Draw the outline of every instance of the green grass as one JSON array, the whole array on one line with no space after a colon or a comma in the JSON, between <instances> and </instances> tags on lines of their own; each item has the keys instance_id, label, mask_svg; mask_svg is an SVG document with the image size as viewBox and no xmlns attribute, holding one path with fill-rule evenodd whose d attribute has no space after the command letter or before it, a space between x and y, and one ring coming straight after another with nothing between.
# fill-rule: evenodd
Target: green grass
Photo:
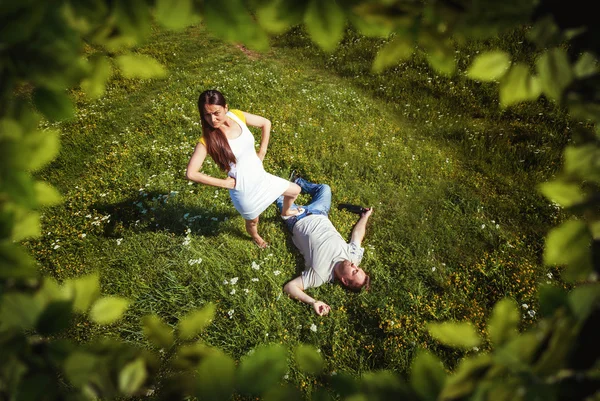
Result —
<instances>
[{"instance_id":1,"label":"green grass","mask_svg":"<svg viewBox=\"0 0 600 401\"><path fill-rule=\"evenodd\" d=\"M70 334L83 341L107 334L145 344L138 319L154 312L173 325L188 311L213 301L217 306L217 317L201 338L238 359L260 343L313 344L326 356L328 371L358 373L383 367L406 373L415 350L422 347L437 351L450 369L461 354L436 344L425 331L428 320L472 320L483 334L492 305L506 295L536 310L536 285L557 278L559 273L540 264L544 234L563 214L538 193L535 186L557 173L562 149L569 139L569 122L562 111L543 101L502 110L498 107L496 87L466 80L463 73L451 78L436 76L418 56L382 75L369 73L374 51L382 43L348 34L339 49L331 56L315 49L300 30L275 38L270 52L247 55L237 47L214 40L199 26L180 33L154 32L152 39L140 52L151 54L169 67L170 75L163 80L137 81L114 77L104 98L90 102L76 92L78 114L74 121L55 125L62 131L62 150L57 160L41 174L64 194L64 205L44 211L42 238L26 242L47 275L61 279L99 270L104 293L125 296L133 302L124 320L113 327L93 327L82 319ZM302 269L303 263L273 205L262 214L259 232L272 246L262 251L253 245L225 190L188 183L184 170L200 132L196 103L198 94L209 87L223 91L231 107L268 117L274 125L265 168L285 178L293 167L311 181L328 183L333 189L333 206L330 217L343 236L348 237L357 217L334 208L337 203L352 202L375 207L364 244L366 251L362 266L373 276L373 290L366 294L349 294L337 286L323 286L310 293L333 306L331 315L322 319L309 308L284 296L282 286ZM288 379L309 391L319 384L291 368ZM456 54L462 69L479 48L470 43ZM205 172L223 178L214 163L207 162ZM523 310L523 329L536 319ZM512 37L492 46L509 46Z\"/></svg>"}]
</instances>

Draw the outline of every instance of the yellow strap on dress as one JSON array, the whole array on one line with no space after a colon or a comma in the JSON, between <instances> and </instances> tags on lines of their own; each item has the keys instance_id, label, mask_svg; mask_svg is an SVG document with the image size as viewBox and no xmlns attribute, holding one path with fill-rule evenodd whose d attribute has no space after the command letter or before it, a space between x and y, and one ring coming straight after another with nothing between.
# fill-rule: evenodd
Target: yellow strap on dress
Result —
<instances>
[{"instance_id":1,"label":"yellow strap on dress","mask_svg":"<svg viewBox=\"0 0 600 401\"><path fill-rule=\"evenodd\" d=\"M229 111L236 115L244 124L246 124L246 120L245 116L241 110L236 109L232 109ZM203 137L200 137L199 142L206 146L206 143Z\"/></svg>"}]
</instances>

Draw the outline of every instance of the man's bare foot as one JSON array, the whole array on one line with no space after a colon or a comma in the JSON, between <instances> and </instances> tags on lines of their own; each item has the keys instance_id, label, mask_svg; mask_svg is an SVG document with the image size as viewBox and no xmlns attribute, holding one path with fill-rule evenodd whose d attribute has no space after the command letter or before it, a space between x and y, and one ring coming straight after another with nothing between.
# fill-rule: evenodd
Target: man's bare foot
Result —
<instances>
[{"instance_id":1,"label":"man's bare foot","mask_svg":"<svg viewBox=\"0 0 600 401\"><path fill-rule=\"evenodd\" d=\"M259 237L252 238L254 242L259 248L264 249L268 247L270 245L259 236Z\"/></svg>"}]
</instances>

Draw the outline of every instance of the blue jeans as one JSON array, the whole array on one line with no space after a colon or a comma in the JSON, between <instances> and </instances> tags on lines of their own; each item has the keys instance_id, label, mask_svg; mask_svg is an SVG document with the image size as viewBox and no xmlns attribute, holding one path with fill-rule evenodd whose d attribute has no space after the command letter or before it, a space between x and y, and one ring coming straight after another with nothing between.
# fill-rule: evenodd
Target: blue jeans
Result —
<instances>
[{"instance_id":1,"label":"blue jeans","mask_svg":"<svg viewBox=\"0 0 600 401\"><path fill-rule=\"evenodd\" d=\"M306 193L310 194L312 198L310 203L305 206L292 205L292 209L297 208L303 208L304 212L296 216L292 216L284 220L285 224L291 232L294 226L298 221L307 216L313 214L319 214L327 216L331 206L331 188L326 184L317 184L311 183L301 178L296 178L295 183L301 187L301 193ZM283 205L283 195L276 200L276 205L281 212Z\"/></svg>"}]
</instances>

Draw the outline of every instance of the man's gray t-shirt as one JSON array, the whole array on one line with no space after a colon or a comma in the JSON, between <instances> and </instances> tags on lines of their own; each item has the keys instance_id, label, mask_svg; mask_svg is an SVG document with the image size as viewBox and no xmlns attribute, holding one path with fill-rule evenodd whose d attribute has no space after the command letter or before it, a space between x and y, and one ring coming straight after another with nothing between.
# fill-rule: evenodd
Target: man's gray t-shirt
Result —
<instances>
[{"instance_id":1,"label":"man's gray t-shirt","mask_svg":"<svg viewBox=\"0 0 600 401\"><path fill-rule=\"evenodd\" d=\"M302 272L303 289L317 287L326 282L333 282L333 268L336 263L345 259L349 260L358 265L363 258L364 249L354 242L347 243L335 228L327 216L321 215L310 215L296 222L293 229L293 241L304 257L306 269Z\"/></svg>"}]
</instances>

